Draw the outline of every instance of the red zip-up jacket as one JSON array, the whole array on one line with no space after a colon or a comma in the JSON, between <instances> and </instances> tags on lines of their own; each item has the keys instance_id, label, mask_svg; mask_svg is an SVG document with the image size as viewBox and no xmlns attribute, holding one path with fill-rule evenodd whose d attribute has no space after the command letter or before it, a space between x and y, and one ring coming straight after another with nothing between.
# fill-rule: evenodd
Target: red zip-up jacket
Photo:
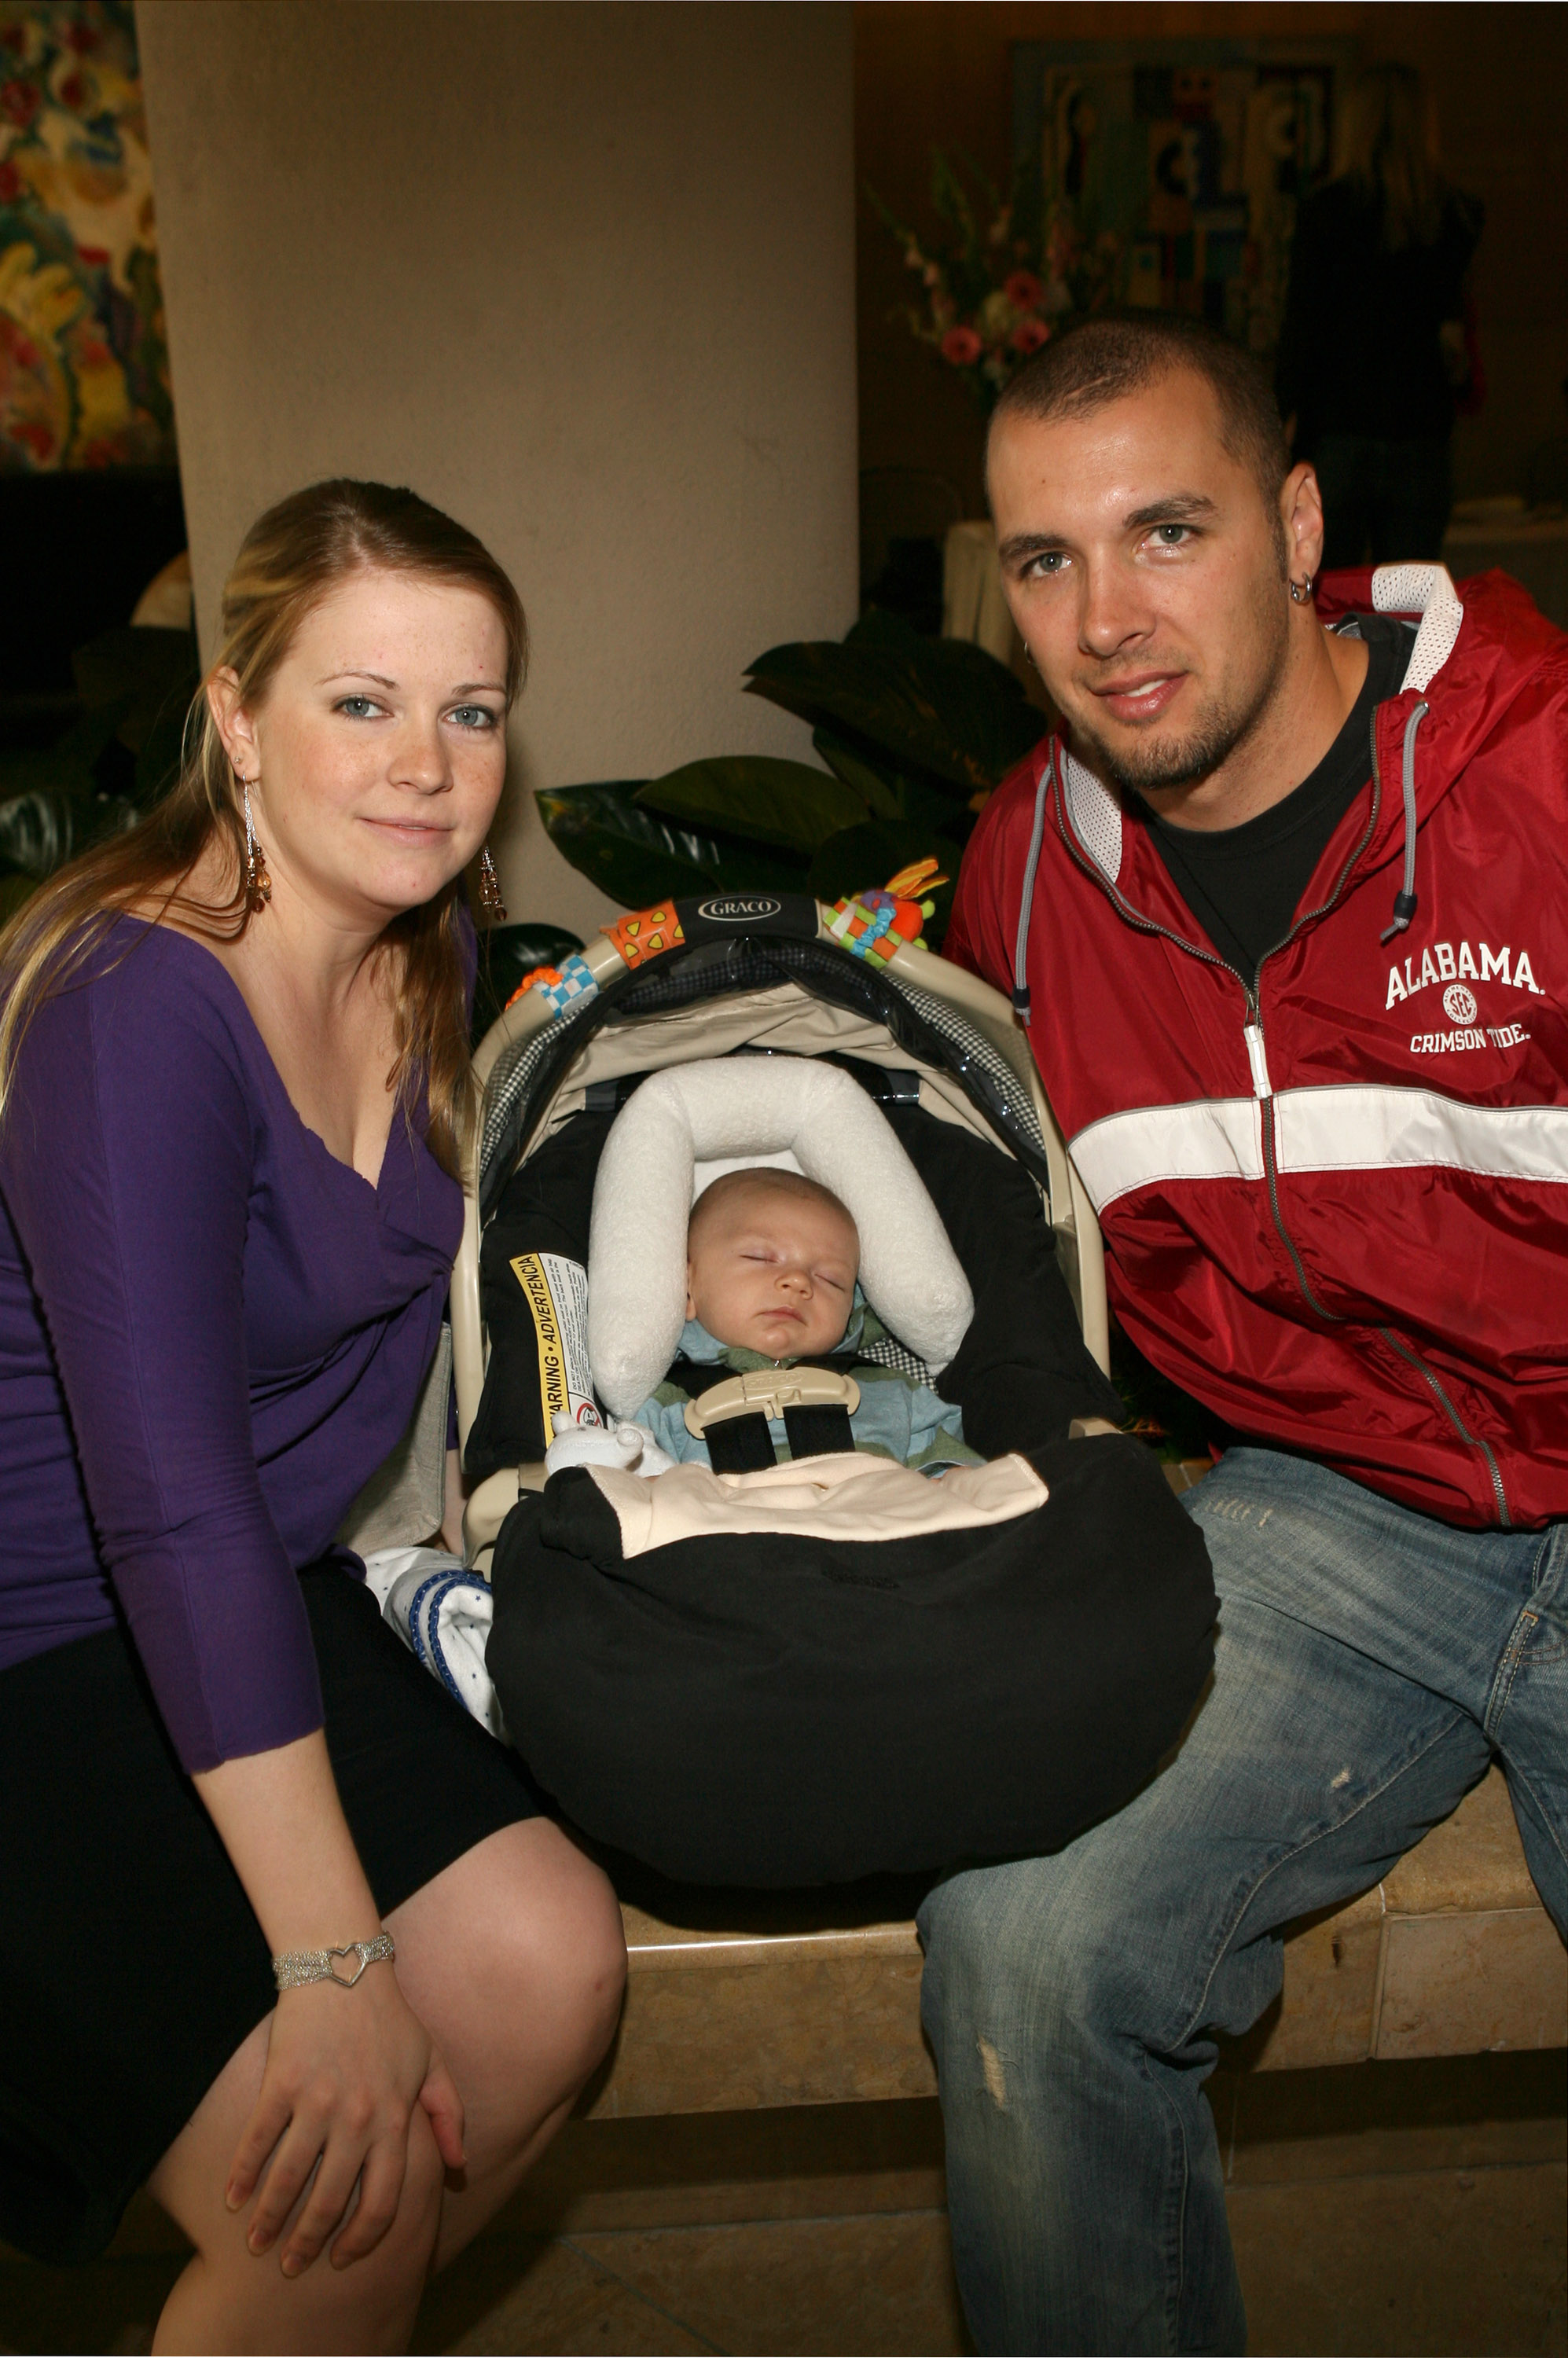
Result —
<instances>
[{"instance_id":1,"label":"red zip-up jacket","mask_svg":"<svg viewBox=\"0 0 1568 2358\"><path fill-rule=\"evenodd\" d=\"M1373 717L1370 781L1335 830L1285 941L1262 960L1254 990L1212 948L1141 826L1054 740L1043 744L989 800L966 853L944 954L1008 991L1029 992L1031 1037L1044 1085L1104 1231L1110 1301L1129 1335L1154 1365L1245 1435L1305 1453L1376 1490L1457 1526L1537 1526L1568 1514L1568 642L1501 573L1454 584L1441 567L1406 566L1329 577L1318 593L1323 619L1377 610L1420 619L1404 685ZM1042 822L1022 976L1014 969L1033 827Z\"/></svg>"}]
</instances>

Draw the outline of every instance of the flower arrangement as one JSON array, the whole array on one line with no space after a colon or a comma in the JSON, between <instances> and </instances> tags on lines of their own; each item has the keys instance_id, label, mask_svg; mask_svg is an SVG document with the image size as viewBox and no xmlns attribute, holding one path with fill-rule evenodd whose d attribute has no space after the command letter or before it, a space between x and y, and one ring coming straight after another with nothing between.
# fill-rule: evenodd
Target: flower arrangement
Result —
<instances>
[{"instance_id":1,"label":"flower arrangement","mask_svg":"<svg viewBox=\"0 0 1568 2358\"><path fill-rule=\"evenodd\" d=\"M956 167L937 149L933 157L932 204L950 233L945 241L926 241L894 217L872 190L871 201L903 250L906 267L921 278L925 301L893 313L959 374L985 415L1021 365L1077 316L1104 308L1116 298L1121 276L1122 241L1113 230L1087 235L1070 198L1054 190L1029 204L1021 180L1006 203L976 166L969 165L989 214L984 224Z\"/></svg>"}]
</instances>

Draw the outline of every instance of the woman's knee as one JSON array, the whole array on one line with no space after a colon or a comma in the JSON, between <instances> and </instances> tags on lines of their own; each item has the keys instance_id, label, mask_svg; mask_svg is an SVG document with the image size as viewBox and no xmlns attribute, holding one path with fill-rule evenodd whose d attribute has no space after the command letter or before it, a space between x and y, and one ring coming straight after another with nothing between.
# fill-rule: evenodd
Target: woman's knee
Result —
<instances>
[{"instance_id":1,"label":"woman's knee","mask_svg":"<svg viewBox=\"0 0 1568 2358\"><path fill-rule=\"evenodd\" d=\"M558 2045L564 2065L580 2085L597 2067L611 2042L622 2008L627 1965L622 1918L613 1888L601 1870L567 1844L570 1856L561 1862L544 1940L531 1939L517 1961L518 1973L531 1981L556 2020Z\"/></svg>"},{"instance_id":2,"label":"woman's knee","mask_svg":"<svg viewBox=\"0 0 1568 2358\"><path fill-rule=\"evenodd\" d=\"M613 2037L624 1987L625 1949L619 1905L607 1877L555 1825L536 1819L492 1838L429 1894L439 1912L414 1901L407 1911L419 1936L408 1943L413 2002L429 2022L461 2085L513 2083L524 2111L545 2103L546 2110L573 2094L598 2065Z\"/></svg>"}]
</instances>

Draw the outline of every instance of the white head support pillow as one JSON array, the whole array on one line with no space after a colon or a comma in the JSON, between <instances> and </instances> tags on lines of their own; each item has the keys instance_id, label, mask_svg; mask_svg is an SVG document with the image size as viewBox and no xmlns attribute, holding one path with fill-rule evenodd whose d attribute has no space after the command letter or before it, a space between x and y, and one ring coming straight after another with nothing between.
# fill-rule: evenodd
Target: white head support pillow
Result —
<instances>
[{"instance_id":1,"label":"white head support pillow","mask_svg":"<svg viewBox=\"0 0 1568 2358\"><path fill-rule=\"evenodd\" d=\"M742 1055L672 1066L646 1080L617 1116L600 1158L592 1206L589 1279L589 1349L596 1389L611 1413L628 1417L650 1396L676 1356L685 1319L687 1231L697 1163L750 1162L791 1155L801 1172L838 1196L855 1221L860 1240L860 1283L869 1301L890 1330L936 1371L954 1357L973 1317L973 1297L935 1206L907 1155L876 1105L846 1072L806 1057Z\"/></svg>"}]
</instances>

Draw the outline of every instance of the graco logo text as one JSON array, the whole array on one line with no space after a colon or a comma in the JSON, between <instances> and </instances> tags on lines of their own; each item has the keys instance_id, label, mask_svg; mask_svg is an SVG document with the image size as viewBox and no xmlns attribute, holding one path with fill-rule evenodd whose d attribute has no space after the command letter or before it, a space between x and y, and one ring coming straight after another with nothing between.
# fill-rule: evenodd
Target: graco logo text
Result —
<instances>
[{"instance_id":1,"label":"graco logo text","mask_svg":"<svg viewBox=\"0 0 1568 2358\"><path fill-rule=\"evenodd\" d=\"M719 924L765 920L781 914L783 904L777 898L763 896L726 895L708 899L699 904L697 914L704 921Z\"/></svg>"}]
</instances>

